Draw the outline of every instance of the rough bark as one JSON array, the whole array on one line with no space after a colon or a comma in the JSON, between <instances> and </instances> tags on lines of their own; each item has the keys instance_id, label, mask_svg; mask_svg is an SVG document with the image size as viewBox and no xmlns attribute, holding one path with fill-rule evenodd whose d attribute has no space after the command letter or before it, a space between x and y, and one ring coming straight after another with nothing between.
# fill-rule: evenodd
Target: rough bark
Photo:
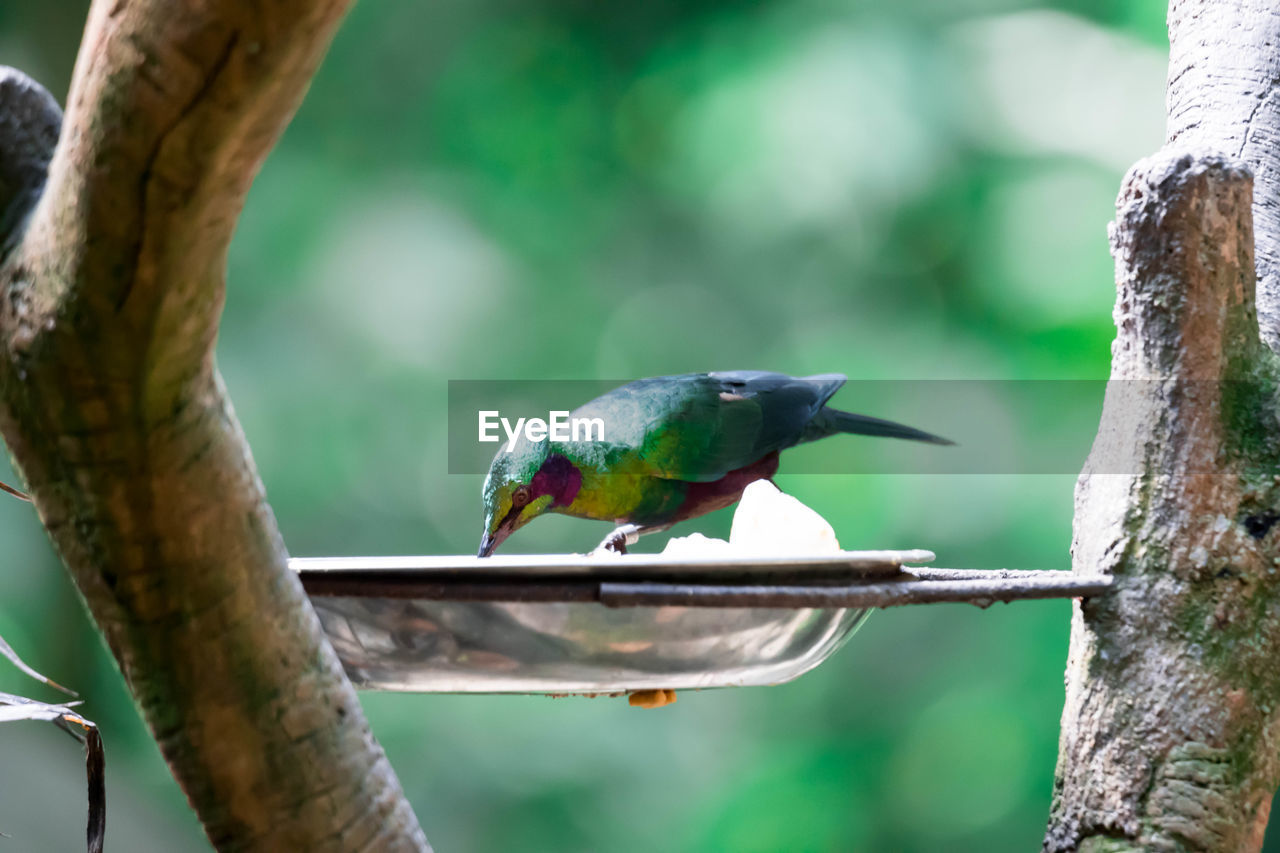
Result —
<instances>
[{"instance_id":1,"label":"rough bark","mask_svg":"<svg viewBox=\"0 0 1280 853\"><path fill-rule=\"evenodd\" d=\"M1277 373L1270 352L1260 343L1254 309L1250 175L1241 164L1217 155L1167 151L1136 165L1124 181L1112 234L1119 286L1112 374L1097 440L1077 489L1073 560L1076 573L1114 575L1113 592L1077 605L1073 621L1055 798L1045 844L1046 850L1258 850L1280 771L1276 742L1280 687L1280 590L1277 575L1280 499L1275 476L1280 437L1274 400Z\"/></svg>"},{"instance_id":2,"label":"rough bark","mask_svg":"<svg viewBox=\"0 0 1280 853\"><path fill-rule=\"evenodd\" d=\"M213 360L228 242L253 175L296 108L349 0L132 0L94 0L56 149L48 162L59 115L48 95L10 71L0 81L0 388L0 429L29 487L38 512L101 629L161 749L215 846L225 850L427 849L426 841L296 578L286 568L286 551Z\"/></svg>"},{"instance_id":3,"label":"rough bark","mask_svg":"<svg viewBox=\"0 0 1280 853\"><path fill-rule=\"evenodd\" d=\"M1045 850L1259 850L1280 774L1280 580L1280 424L1277 420L1280 320L1280 12L1260 0L1172 0L1169 16L1171 49L1166 150L1134 167L1123 183L1112 233L1118 288L1112 377L1095 446L1077 486L1073 562L1077 574L1113 573L1113 592L1077 606L1073 620L1059 761Z\"/></svg>"}]
</instances>

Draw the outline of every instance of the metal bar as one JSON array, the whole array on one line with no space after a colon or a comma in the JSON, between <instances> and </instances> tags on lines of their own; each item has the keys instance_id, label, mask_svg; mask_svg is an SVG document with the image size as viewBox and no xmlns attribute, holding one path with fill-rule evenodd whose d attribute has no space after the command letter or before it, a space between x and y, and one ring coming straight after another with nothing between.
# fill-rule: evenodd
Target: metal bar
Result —
<instances>
[{"instance_id":1,"label":"metal bar","mask_svg":"<svg viewBox=\"0 0 1280 853\"><path fill-rule=\"evenodd\" d=\"M1028 579L1066 577L1072 576L1070 572L1058 570L964 569L933 567L908 567L901 571L923 580L963 580L986 579Z\"/></svg>"},{"instance_id":2,"label":"metal bar","mask_svg":"<svg viewBox=\"0 0 1280 853\"><path fill-rule=\"evenodd\" d=\"M390 576L386 573L317 573L301 572L299 577L308 596L321 597L375 598L444 601L532 602L595 602L599 600L599 582L589 580L505 579L443 579L430 577Z\"/></svg>"},{"instance_id":3,"label":"metal bar","mask_svg":"<svg viewBox=\"0 0 1280 853\"><path fill-rule=\"evenodd\" d=\"M877 576L861 581L835 584L819 579L812 583L672 583L659 580L616 580L592 578L528 577L466 574L450 576L435 572L337 569L317 572L303 568L298 572L308 595L365 598L393 598L444 601L531 602L600 602L611 607L654 606L792 608L861 608L949 602L970 602L984 607L996 601L1097 596L1112 585L1109 577L1084 578L1063 571L983 571L929 568L900 571L892 577Z\"/></svg>"},{"instance_id":4,"label":"metal bar","mask_svg":"<svg viewBox=\"0 0 1280 853\"><path fill-rule=\"evenodd\" d=\"M605 582L600 585L600 602L611 607L664 606L792 608L882 608L913 604L968 602L984 608L997 601L1087 597L1103 594L1113 583L1110 577L1082 578L1066 572L1028 572L1016 577L965 579L914 579L908 574L902 580L841 586L725 586Z\"/></svg>"},{"instance_id":5,"label":"metal bar","mask_svg":"<svg viewBox=\"0 0 1280 853\"><path fill-rule=\"evenodd\" d=\"M291 568L305 574L353 572L416 573L420 576L446 576L451 575L521 577L571 576L592 578L608 576L627 578L660 576L790 574L852 576L895 575L903 565L932 562L936 557L931 551L917 550L854 551L804 556L780 556L625 554L498 555L486 558L463 555L423 556L294 558L289 561Z\"/></svg>"}]
</instances>

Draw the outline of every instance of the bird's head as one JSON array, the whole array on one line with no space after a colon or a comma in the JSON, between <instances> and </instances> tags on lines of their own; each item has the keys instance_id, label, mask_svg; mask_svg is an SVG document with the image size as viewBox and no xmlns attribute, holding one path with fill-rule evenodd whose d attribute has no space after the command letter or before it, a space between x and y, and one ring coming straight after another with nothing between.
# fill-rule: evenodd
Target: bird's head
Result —
<instances>
[{"instance_id":1,"label":"bird's head","mask_svg":"<svg viewBox=\"0 0 1280 853\"><path fill-rule=\"evenodd\" d=\"M478 556L487 558L513 532L544 513L570 504L581 485L581 475L576 466L563 455L550 452L546 441L533 443L520 439L510 454L504 446L495 456L483 486L484 528Z\"/></svg>"}]
</instances>

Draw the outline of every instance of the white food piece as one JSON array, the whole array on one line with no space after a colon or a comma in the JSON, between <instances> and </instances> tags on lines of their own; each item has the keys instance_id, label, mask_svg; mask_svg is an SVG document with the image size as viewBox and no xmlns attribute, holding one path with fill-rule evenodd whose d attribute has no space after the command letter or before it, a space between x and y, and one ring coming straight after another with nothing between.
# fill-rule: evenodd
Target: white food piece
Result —
<instances>
[{"instance_id":1,"label":"white food piece","mask_svg":"<svg viewBox=\"0 0 1280 853\"><path fill-rule=\"evenodd\" d=\"M662 553L666 555L684 557L709 556L730 556L735 552L728 541L705 536L695 532L688 536L672 538L667 543Z\"/></svg>"},{"instance_id":2,"label":"white food piece","mask_svg":"<svg viewBox=\"0 0 1280 853\"><path fill-rule=\"evenodd\" d=\"M669 540L662 554L684 557L698 556L807 555L839 553L840 546L832 527L824 518L797 499L782 492L768 480L759 480L747 486L735 512L729 541L706 537L699 533Z\"/></svg>"},{"instance_id":3,"label":"white food piece","mask_svg":"<svg viewBox=\"0 0 1280 853\"><path fill-rule=\"evenodd\" d=\"M748 485L734 515L729 542L737 552L755 555L807 555L839 553L840 546L832 527L824 518L797 499L780 491L775 485L766 480L759 480Z\"/></svg>"}]
</instances>

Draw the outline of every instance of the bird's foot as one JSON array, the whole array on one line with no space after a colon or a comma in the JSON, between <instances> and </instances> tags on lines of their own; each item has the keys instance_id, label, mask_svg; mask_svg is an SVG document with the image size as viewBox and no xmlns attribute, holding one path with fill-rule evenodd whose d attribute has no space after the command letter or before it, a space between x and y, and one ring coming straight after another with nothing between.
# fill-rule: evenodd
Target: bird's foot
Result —
<instances>
[{"instance_id":1,"label":"bird's foot","mask_svg":"<svg viewBox=\"0 0 1280 853\"><path fill-rule=\"evenodd\" d=\"M617 527L607 536L603 540L592 553L611 551L620 554L625 554L627 546L637 544L642 529L637 525L633 524L625 524Z\"/></svg>"}]
</instances>

